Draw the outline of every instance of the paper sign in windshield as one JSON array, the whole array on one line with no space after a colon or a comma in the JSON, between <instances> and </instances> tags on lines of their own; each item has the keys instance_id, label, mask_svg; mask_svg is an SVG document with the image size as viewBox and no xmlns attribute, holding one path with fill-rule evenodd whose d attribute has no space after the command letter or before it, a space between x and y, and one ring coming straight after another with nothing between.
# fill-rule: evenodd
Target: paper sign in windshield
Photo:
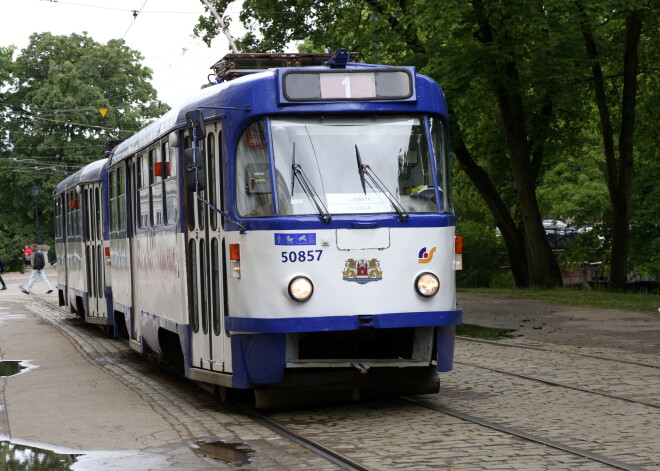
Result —
<instances>
[{"instance_id":1,"label":"paper sign in windshield","mask_svg":"<svg viewBox=\"0 0 660 471\"><path fill-rule=\"evenodd\" d=\"M332 214L378 213L384 213L392 211L390 203L384 193L327 193L328 211Z\"/></svg>"}]
</instances>

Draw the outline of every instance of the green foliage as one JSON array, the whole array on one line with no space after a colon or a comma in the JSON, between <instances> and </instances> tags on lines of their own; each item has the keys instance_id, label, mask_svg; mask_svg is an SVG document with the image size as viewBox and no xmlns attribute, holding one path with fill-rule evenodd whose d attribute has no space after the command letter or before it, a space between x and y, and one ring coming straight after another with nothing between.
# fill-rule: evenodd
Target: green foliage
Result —
<instances>
[{"instance_id":1,"label":"green foliage","mask_svg":"<svg viewBox=\"0 0 660 471\"><path fill-rule=\"evenodd\" d=\"M647 277L651 276L660 281L660 166L657 161L659 157L656 150L650 158L641 159L638 163L635 190L632 196L633 213L631 217L631 240L630 265L634 270L636 275Z\"/></svg>"},{"instance_id":2,"label":"green foliage","mask_svg":"<svg viewBox=\"0 0 660 471\"><path fill-rule=\"evenodd\" d=\"M628 198L625 191L613 196L608 191L608 179L616 181L605 162L600 111L595 100L593 73L594 60L588 57L584 32L591 30L606 83L606 96L615 142L622 130L622 97L627 18L631 12L642 12L643 25L639 48L637 129L634 136L636 178L632 194L631 230L631 261L637 269L657 275L660 232L657 225L657 188L659 160L657 153L659 126L656 114L660 106L657 34L659 26L657 6L649 0L601 0L583 3L554 0L531 2L409 0L405 2L350 0L245 0L239 19L250 33L237 42L244 52L280 52L293 41L305 41L300 49L309 52L346 47L358 52L359 61L414 66L442 84L451 107L452 136L461 138L476 163L485 171L520 232L530 220L520 199L521 189L535 188L541 215L566 220L576 225L599 223L606 240L583 237L565 253L568 261L577 261L599 248L611 248L612 200ZM456 169L456 208L460 226L471 221L494 224L474 187L464 184L465 174ZM527 158L513 160L509 129L514 123L523 137L517 142ZM220 32L208 16L200 19L196 32L207 38ZM531 177L526 181L516 181L514 165L529 164ZM518 116L507 116L512 102L519 99ZM224 11L229 1L215 0L217 11Z\"/></svg>"},{"instance_id":3,"label":"green foliage","mask_svg":"<svg viewBox=\"0 0 660 471\"><path fill-rule=\"evenodd\" d=\"M500 267L506 264L506 254L504 248L495 233L495 229L474 221L466 221L457 227L457 235L463 237L463 269L457 272L457 287L489 287L492 278L500 271Z\"/></svg>"},{"instance_id":4,"label":"green foliage","mask_svg":"<svg viewBox=\"0 0 660 471\"><path fill-rule=\"evenodd\" d=\"M609 196L602 168L600 156L586 150L575 155L567 153L564 158L546 172L537 192L542 212L550 218L567 222L573 226L581 226L603 221L609 209Z\"/></svg>"},{"instance_id":5,"label":"green foliage","mask_svg":"<svg viewBox=\"0 0 660 471\"><path fill-rule=\"evenodd\" d=\"M124 40L111 40L105 45L96 42L86 35L55 36L48 33L31 35L29 44L8 67L6 63L8 49L0 49L0 74L9 68L10 74L0 96L0 178L4 182L0 187L0 199L3 203L3 210L0 214L0 254L8 263L15 263L23 246L32 242L35 234L36 208L38 204L40 228L44 243L53 246L53 216L51 196L54 188L63 178L89 163L105 157L106 143L112 139L124 139L142 127L150 119L167 111L167 106L157 100L155 90L149 82L151 71L140 65L141 55L125 46ZM33 198L31 189L34 184L40 189L38 200ZM105 118L98 112L101 107L109 109Z\"/></svg>"},{"instance_id":6,"label":"green foliage","mask_svg":"<svg viewBox=\"0 0 660 471\"><path fill-rule=\"evenodd\" d=\"M607 266L609 246L605 243L605 239L602 235L604 230L601 224L586 232L576 234L570 236L572 240L565 245L563 251L558 255L558 259L561 265L565 266L569 269L573 269L582 265L586 262L593 262L604 261Z\"/></svg>"},{"instance_id":7,"label":"green foliage","mask_svg":"<svg viewBox=\"0 0 660 471\"><path fill-rule=\"evenodd\" d=\"M9 81L10 77L12 63L12 59L14 48L12 47L0 47L0 90Z\"/></svg>"}]
</instances>

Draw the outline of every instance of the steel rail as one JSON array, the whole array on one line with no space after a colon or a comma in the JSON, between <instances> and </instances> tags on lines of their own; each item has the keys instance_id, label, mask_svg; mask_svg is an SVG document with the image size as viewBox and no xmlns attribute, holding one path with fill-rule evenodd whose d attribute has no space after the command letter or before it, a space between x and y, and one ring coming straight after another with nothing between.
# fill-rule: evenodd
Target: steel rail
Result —
<instances>
[{"instance_id":1,"label":"steel rail","mask_svg":"<svg viewBox=\"0 0 660 471\"><path fill-rule=\"evenodd\" d=\"M432 404L426 401L404 396L400 398L416 405L440 412L465 421L493 429L494 430L553 448L616 468L628 471L648 471L640 468L615 460L551 440L533 435L466 414Z\"/></svg>"},{"instance_id":2,"label":"steel rail","mask_svg":"<svg viewBox=\"0 0 660 471\"><path fill-rule=\"evenodd\" d=\"M578 356L602 360L621 363L650 368L660 369L660 365L655 365L627 360L616 359L594 355L580 353L561 351L563 350L547 349L538 347L498 342L493 340L471 338L457 335L456 338L462 340L473 342L495 345L506 347L526 349L570 355Z\"/></svg>"},{"instance_id":3,"label":"steel rail","mask_svg":"<svg viewBox=\"0 0 660 471\"><path fill-rule=\"evenodd\" d=\"M250 408L240 404L227 405L246 415L259 424L326 459L344 469L351 471L372 471L371 468L366 467L351 459L329 448L324 446L313 440L304 437L294 432Z\"/></svg>"},{"instance_id":4,"label":"steel rail","mask_svg":"<svg viewBox=\"0 0 660 471\"><path fill-rule=\"evenodd\" d=\"M542 383L547 385L565 388L581 392L598 395L607 398L620 400L635 404L647 406L655 408L660 408L660 405L614 395L602 392L569 385L557 382L526 375L520 374L483 366L467 362L455 361L454 363L478 368L523 379Z\"/></svg>"}]
</instances>

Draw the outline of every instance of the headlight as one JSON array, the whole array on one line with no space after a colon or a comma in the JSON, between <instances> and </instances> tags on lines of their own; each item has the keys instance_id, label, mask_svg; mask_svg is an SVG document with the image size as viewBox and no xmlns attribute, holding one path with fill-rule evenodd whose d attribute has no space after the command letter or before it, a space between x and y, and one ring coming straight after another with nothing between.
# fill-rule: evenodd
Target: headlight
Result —
<instances>
[{"instance_id":1,"label":"headlight","mask_svg":"<svg viewBox=\"0 0 660 471\"><path fill-rule=\"evenodd\" d=\"M293 300L300 302L306 301L310 298L313 293L314 288L312 282L307 278L302 276L298 276L291 280L289 284L288 289L289 294Z\"/></svg>"},{"instance_id":2,"label":"headlight","mask_svg":"<svg viewBox=\"0 0 660 471\"><path fill-rule=\"evenodd\" d=\"M426 297L432 297L438 292L440 284L438 278L434 274L430 273L421 273L417 278L415 282L415 287L417 291L421 296Z\"/></svg>"}]
</instances>

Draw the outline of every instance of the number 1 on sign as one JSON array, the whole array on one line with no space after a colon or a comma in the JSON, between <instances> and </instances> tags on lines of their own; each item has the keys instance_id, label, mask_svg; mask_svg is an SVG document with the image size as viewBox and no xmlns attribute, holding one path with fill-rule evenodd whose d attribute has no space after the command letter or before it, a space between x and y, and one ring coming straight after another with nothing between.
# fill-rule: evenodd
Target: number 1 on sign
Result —
<instances>
[{"instance_id":1,"label":"number 1 on sign","mask_svg":"<svg viewBox=\"0 0 660 471\"><path fill-rule=\"evenodd\" d=\"M351 91L351 85L350 76L345 76L345 78L341 82L344 87L345 91L345 97L348 98L352 98Z\"/></svg>"}]
</instances>

